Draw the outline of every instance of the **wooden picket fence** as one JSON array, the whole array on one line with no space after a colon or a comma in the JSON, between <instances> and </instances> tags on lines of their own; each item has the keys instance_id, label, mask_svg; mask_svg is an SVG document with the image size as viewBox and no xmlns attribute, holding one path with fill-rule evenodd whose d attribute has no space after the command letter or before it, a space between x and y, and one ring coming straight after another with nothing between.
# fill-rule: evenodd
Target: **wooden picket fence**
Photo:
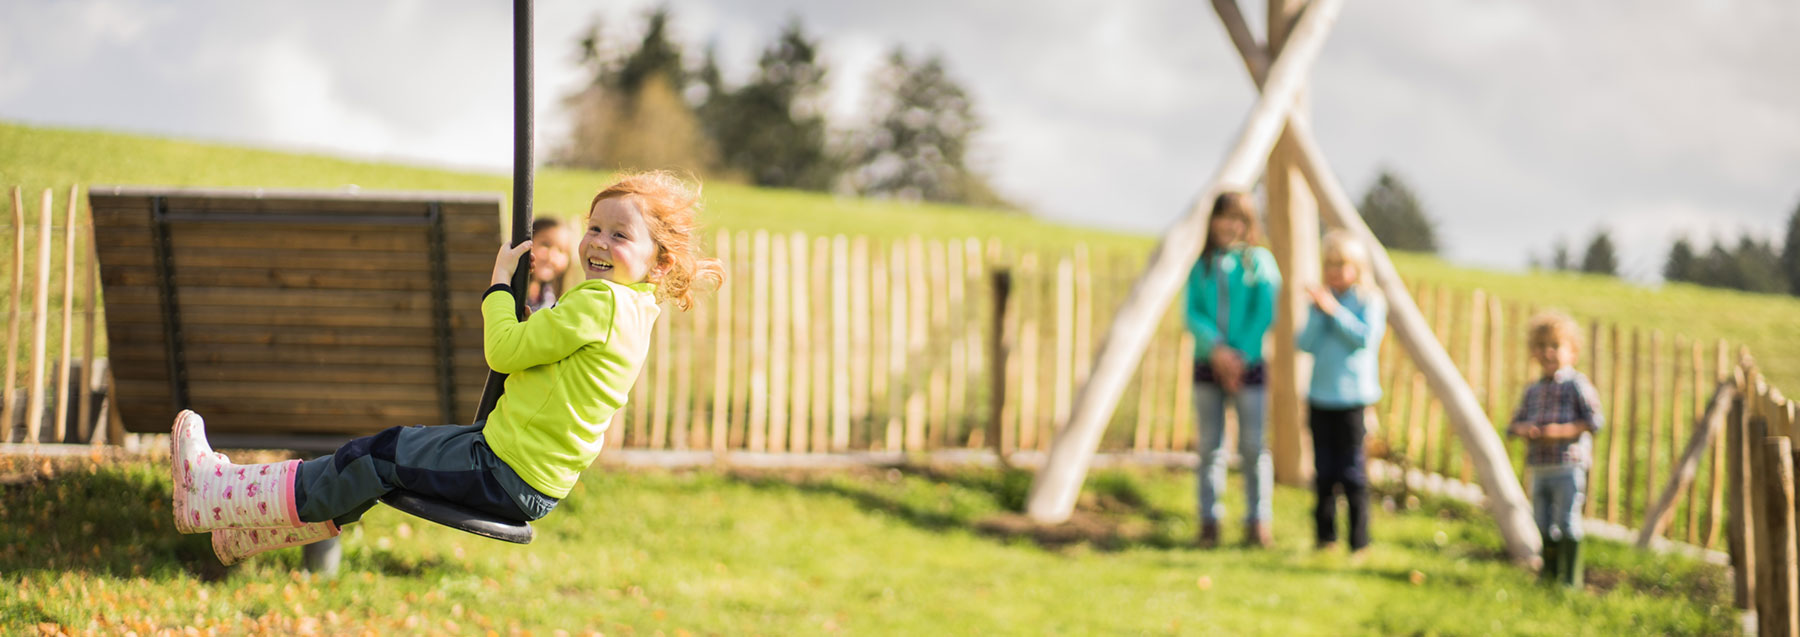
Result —
<instances>
[{"instance_id":1,"label":"wooden picket fence","mask_svg":"<svg viewBox=\"0 0 1800 637\"><path fill-rule=\"evenodd\" d=\"M1092 255L1080 244L1065 253L1040 252L976 239L827 237L760 232L720 232L712 245L733 279L716 294L704 296L689 313L667 309L659 320L649 364L608 444L627 448L773 452L922 451L959 447L994 448L1005 452L1048 449L1056 424L1065 420L1109 312L1127 292L1140 256ZM1192 343L1172 306L1136 377L1137 400L1121 405L1106 443L1109 450L1185 450L1193 436L1189 402Z\"/></svg>"},{"instance_id":2,"label":"wooden picket fence","mask_svg":"<svg viewBox=\"0 0 1800 637\"><path fill-rule=\"evenodd\" d=\"M3 298L6 318L4 374L0 379L4 397L0 407L0 442L104 443L123 439L103 389L109 384L103 365L96 365L96 341L100 336L96 288L98 274L93 262L93 230L86 214L78 215L78 188L72 188L60 211L51 190L42 191L37 216L28 220L24 193L15 186L11 189L10 242L10 253L0 253L0 260L9 260Z\"/></svg>"}]
</instances>

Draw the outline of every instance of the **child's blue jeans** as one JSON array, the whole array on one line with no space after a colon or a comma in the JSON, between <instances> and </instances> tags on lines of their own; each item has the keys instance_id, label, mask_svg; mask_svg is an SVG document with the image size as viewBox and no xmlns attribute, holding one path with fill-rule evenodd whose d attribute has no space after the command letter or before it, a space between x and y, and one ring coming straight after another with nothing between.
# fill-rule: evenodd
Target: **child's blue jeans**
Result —
<instances>
[{"instance_id":1,"label":"child's blue jeans","mask_svg":"<svg viewBox=\"0 0 1800 637\"><path fill-rule=\"evenodd\" d=\"M1272 517L1271 495L1273 478L1272 461L1266 447L1264 430L1266 391L1264 386L1244 386L1234 394L1227 394L1220 386L1205 382L1196 382L1194 395L1198 413L1199 447L1199 515L1204 522L1216 523L1227 514L1218 494L1224 487L1226 475L1226 455L1223 448L1225 400L1231 399L1236 407L1239 427L1237 445L1241 471L1245 474L1246 506L1246 523L1268 522Z\"/></svg>"},{"instance_id":2,"label":"child's blue jeans","mask_svg":"<svg viewBox=\"0 0 1800 637\"><path fill-rule=\"evenodd\" d=\"M544 517L559 501L531 488L487 446L482 431L485 421L470 425L394 427L345 444L333 454L301 463L296 481L295 503L302 522L334 521L340 526L356 521L384 495L397 489L459 504L506 519L529 521Z\"/></svg>"},{"instance_id":3,"label":"child's blue jeans","mask_svg":"<svg viewBox=\"0 0 1800 637\"><path fill-rule=\"evenodd\" d=\"M1536 522L1540 532L1546 538L1552 540L1579 540L1583 537L1582 512L1585 496L1586 468L1575 464L1529 467L1531 478L1531 496Z\"/></svg>"}]
</instances>

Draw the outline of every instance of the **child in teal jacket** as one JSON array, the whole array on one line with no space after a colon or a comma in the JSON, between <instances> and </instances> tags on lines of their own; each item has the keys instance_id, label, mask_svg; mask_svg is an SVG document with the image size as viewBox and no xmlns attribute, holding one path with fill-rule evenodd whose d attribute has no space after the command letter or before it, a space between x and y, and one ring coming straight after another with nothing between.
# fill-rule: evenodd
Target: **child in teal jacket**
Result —
<instances>
[{"instance_id":1,"label":"child in teal jacket","mask_svg":"<svg viewBox=\"0 0 1800 637\"><path fill-rule=\"evenodd\" d=\"M530 241L500 250L483 304L484 352L491 369L508 374L505 391L486 420L469 425L395 427L348 443L329 456L259 465L236 465L207 446L202 417L189 410L177 415L171 439L175 526L183 533L211 531L214 550L226 565L264 551L331 538L393 489L458 503L503 518L527 522L548 514L600 452L611 417L623 406L646 358L661 299L685 310L692 305L695 280L724 281L719 261L700 256L695 235L699 194L666 172L623 176L593 198L575 266L582 268L587 280L566 291L557 304L519 322L509 282Z\"/></svg>"},{"instance_id":2,"label":"child in teal jacket","mask_svg":"<svg viewBox=\"0 0 1800 637\"><path fill-rule=\"evenodd\" d=\"M1184 322L1195 337L1195 403L1198 411L1200 546L1211 547L1218 543L1218 523L1226 514L1218 495L1224 484L1226 467L1223 445L1225 399L1234 400L1239 422L1238 450L1246 487L1245 543L1252 546L1272 545L1271 521L1272 465L1264 439L1265 388L1262 343L1274 316L1274 301L1282 279L1272 255L1267 249L1254 245L1257 237L1254 204L1247 193L1233 192L1220 195L1212 210L1206 246L1187 278Z\"/></svg>"}]
</instances>

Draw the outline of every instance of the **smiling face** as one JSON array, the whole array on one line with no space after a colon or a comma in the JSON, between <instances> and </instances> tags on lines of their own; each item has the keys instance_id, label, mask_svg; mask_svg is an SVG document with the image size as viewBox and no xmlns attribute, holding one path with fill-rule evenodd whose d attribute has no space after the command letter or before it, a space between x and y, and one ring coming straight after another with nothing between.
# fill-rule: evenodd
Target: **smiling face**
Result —
<instances>
[{"instance_id":1,"label":"smiling face","mask_svg":"<svg viewBox=\"0 0 1800 637\"><path fill-rule=\"evenodd\" d=\"M642 282L650 275L657 251L644 217L630 197L611 197L597 202L591 210L587 222L587 228L579 248L580 264L587 280L602 279L626 285Z\"/></svg>"}]
</instances>

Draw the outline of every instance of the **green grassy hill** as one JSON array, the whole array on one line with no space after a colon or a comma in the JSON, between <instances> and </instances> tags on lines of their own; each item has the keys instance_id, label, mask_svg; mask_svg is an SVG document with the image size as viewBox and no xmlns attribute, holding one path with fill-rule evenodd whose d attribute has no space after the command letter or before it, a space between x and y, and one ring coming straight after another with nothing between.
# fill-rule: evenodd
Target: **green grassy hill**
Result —
<instances>
[{"instance_id":1,"label":"green grassy hill","mask_svg":"<svg viewBox=\"0 0 1800 637\"><path fill-rule=\"evenodd\" d=\"M40 128L0 122L0 187L23 186L30 192L53 187L64 193L70 184L118 184L225 187L338 188L354 184L364 189L489 191L510 194L509 175L462 172L107 133ZM1457 267L1431 257L1398 253L1395 259L1404 276L1460 288L1481 288L1511 301L1564 308L1579 317L1660 330L1710 341L1720 338L1750 347L1774 385L1800 393L1800 339L1792 338L1800 323L1800 298L1722 291L1675 283L1656 290L1602 277L1544 273L1510 274ZM1097 251L1144 252L1154 237L1050 223L1017 214L953 206L919 205L835 197L822 194L763 189L716 182L707 185L708 217L713 227L821 234L920 235L930 237L992 237L1053 250L1084 241ZM539 214L577 215L607 176L596 172L549 169L537 173L534 210Z\"/></svg>"}]
</instances>

